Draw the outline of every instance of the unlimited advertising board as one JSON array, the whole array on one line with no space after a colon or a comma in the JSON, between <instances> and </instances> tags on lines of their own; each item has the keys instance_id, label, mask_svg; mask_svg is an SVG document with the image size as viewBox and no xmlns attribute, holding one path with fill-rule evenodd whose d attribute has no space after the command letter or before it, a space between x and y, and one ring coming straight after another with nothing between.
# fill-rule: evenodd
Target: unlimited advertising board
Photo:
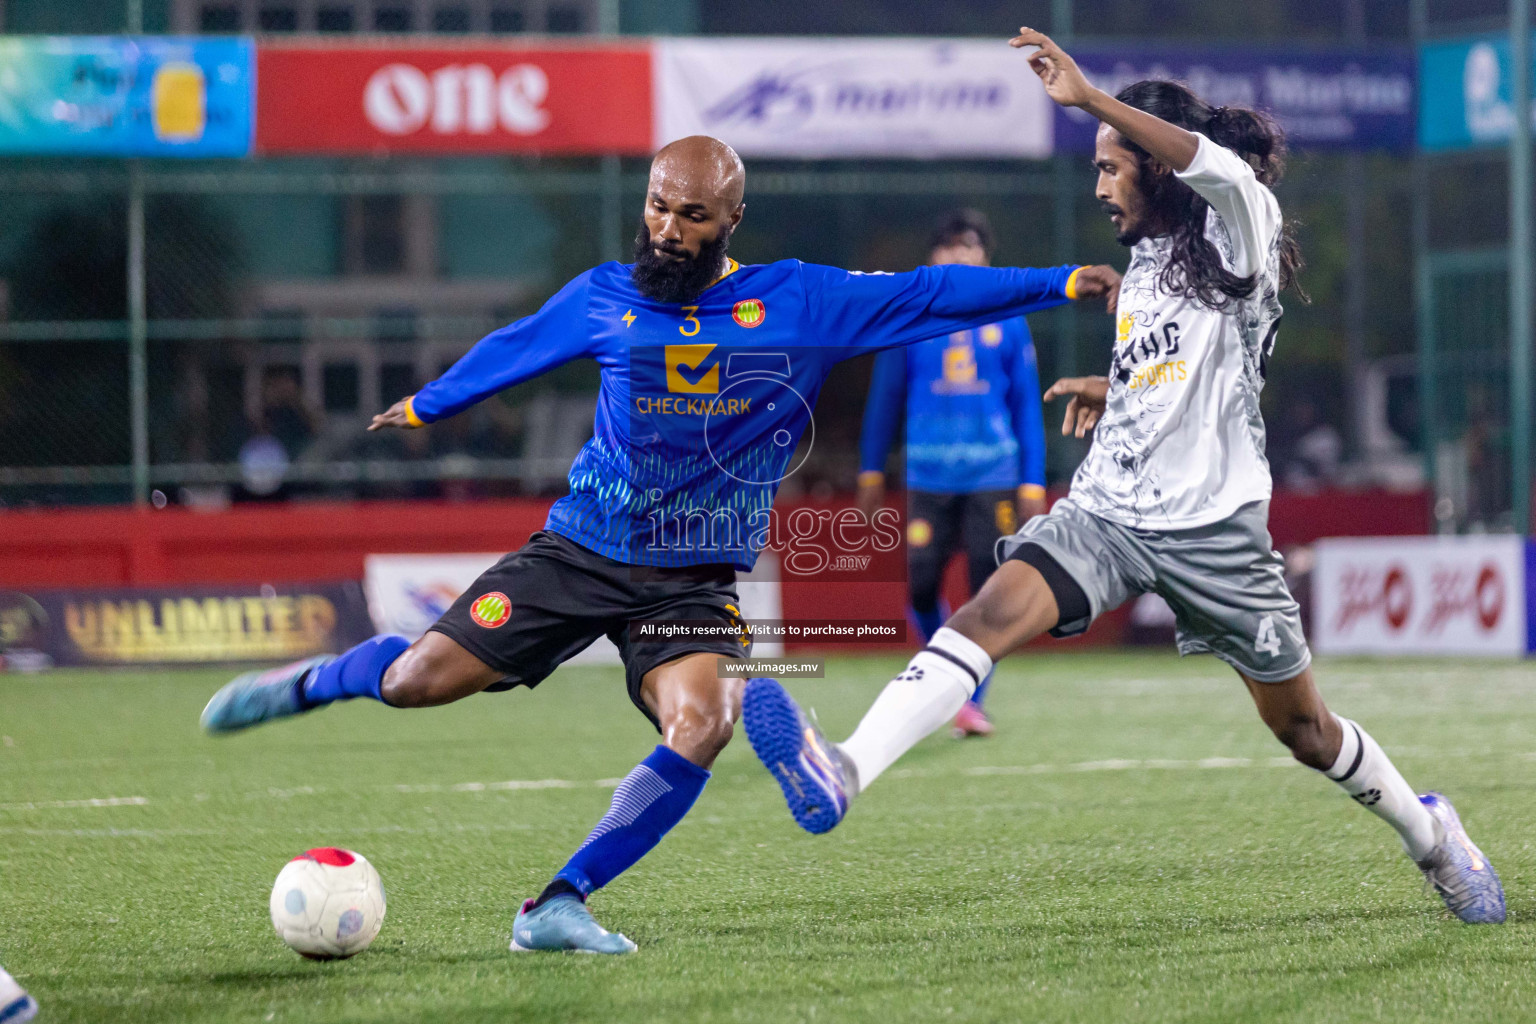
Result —
<instances>
[{"instance_id":1,"label":"unlimited advertising board","mask_svg":"<svg viewBox=\"0 0 1536 1024\"><path fill-rule=\"evenodd\" d=\"M341 651L371 635L361 588L353 582L309 585L149 588L109 590L43 590L0 592L0 657L8 667L22 669L64 666L108 666L242 662L284 662L322 653Z\"/></svg>"}]
</instances>

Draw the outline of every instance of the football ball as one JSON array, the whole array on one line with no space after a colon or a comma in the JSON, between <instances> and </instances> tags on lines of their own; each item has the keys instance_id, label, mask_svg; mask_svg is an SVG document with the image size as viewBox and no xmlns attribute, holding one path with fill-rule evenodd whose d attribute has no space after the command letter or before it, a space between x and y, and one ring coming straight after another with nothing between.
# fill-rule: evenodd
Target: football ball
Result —
<instances>
[{"instance_id":1,"label":"football ball","mask_svg":"<svg viewBox=\"0 0 1536 1024\"><path fill-rule=\"evenodd\" d=\"M319 848L306 851L286 864L277 877L270 898L270 916L277 934L289 947L307 958L324 960L347 958L364 950L379 933L385 914L385 895L379 874L361 854L338 848Z\"/></svg>"}]
</instances>

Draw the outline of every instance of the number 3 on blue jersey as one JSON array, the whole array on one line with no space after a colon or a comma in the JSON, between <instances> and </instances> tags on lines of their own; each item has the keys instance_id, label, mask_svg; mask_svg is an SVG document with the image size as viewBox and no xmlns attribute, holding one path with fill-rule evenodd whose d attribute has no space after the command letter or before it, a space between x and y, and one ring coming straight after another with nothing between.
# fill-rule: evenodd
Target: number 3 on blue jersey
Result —
<instances>
[{"instance_id":1,"label":"number 3 on blue jersey","mask_svg":"<svg viewBox=\"0 0 1536 1024\"><path fill-rule=\"evenodd\" d=\"M678 327L680 334L691 337L699 333L701 325L696 315L698 309L697 305L681 307L685 313L685 323ZM691 324L691 329L687 326Z\"/></svg>"}]
</instances>

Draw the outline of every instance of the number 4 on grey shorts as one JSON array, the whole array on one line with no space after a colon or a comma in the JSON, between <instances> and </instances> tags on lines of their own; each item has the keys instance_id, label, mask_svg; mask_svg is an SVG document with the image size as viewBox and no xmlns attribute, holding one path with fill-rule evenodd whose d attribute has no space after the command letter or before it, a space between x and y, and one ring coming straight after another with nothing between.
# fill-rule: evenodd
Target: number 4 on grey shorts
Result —
<instances>
[{"instance_id":1,"label":"number 4 on grey shorts","mask_svg":"<svg viewBox=\"0 0 1536 1024\"><path fill-rule=\"evenodd\" d=\"M1051 585L1064 618L1051 634L1066 637L1083 632L1095 618L1141 593L1154 592L1164 598L1175 613L1177 646L1180 654L1212 653L1255 681L1276 682L1292 678L1308 667L1311 657L1303 633L1298 606L1284 582L1282 558L1272 549L1267 526L1268 502L1245 504L1226 520L1193 529L1166 531L1134 529L1094 515L1063 499L1047 514L1030 519L1016 534L999 540L999 561L1017 558L1037 567ZM1074 582L1082 593L1072 593Z\"/></svg>"}]
</instances>

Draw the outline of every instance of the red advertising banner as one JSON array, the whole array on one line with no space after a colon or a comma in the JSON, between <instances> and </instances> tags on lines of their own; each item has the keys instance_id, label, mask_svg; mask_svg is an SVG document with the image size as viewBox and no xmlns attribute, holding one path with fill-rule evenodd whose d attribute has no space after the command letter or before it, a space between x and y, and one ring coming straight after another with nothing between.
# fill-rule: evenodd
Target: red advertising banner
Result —
<instances>
[{"instance_id":1,"label":"red advertising banner","mask_svg":"<svg viewBox=\"0 0 1536 1024\"><path fill-rule=\"evenodd\" d=\"M356 43L348 45L261 44L257 51L256 150L268 154L332 154L536 152L550 154L648 154L652 148L652 66L649 46L595 45L529 48L506 46L384 46Z\"/></svg>"}]
</instances>

